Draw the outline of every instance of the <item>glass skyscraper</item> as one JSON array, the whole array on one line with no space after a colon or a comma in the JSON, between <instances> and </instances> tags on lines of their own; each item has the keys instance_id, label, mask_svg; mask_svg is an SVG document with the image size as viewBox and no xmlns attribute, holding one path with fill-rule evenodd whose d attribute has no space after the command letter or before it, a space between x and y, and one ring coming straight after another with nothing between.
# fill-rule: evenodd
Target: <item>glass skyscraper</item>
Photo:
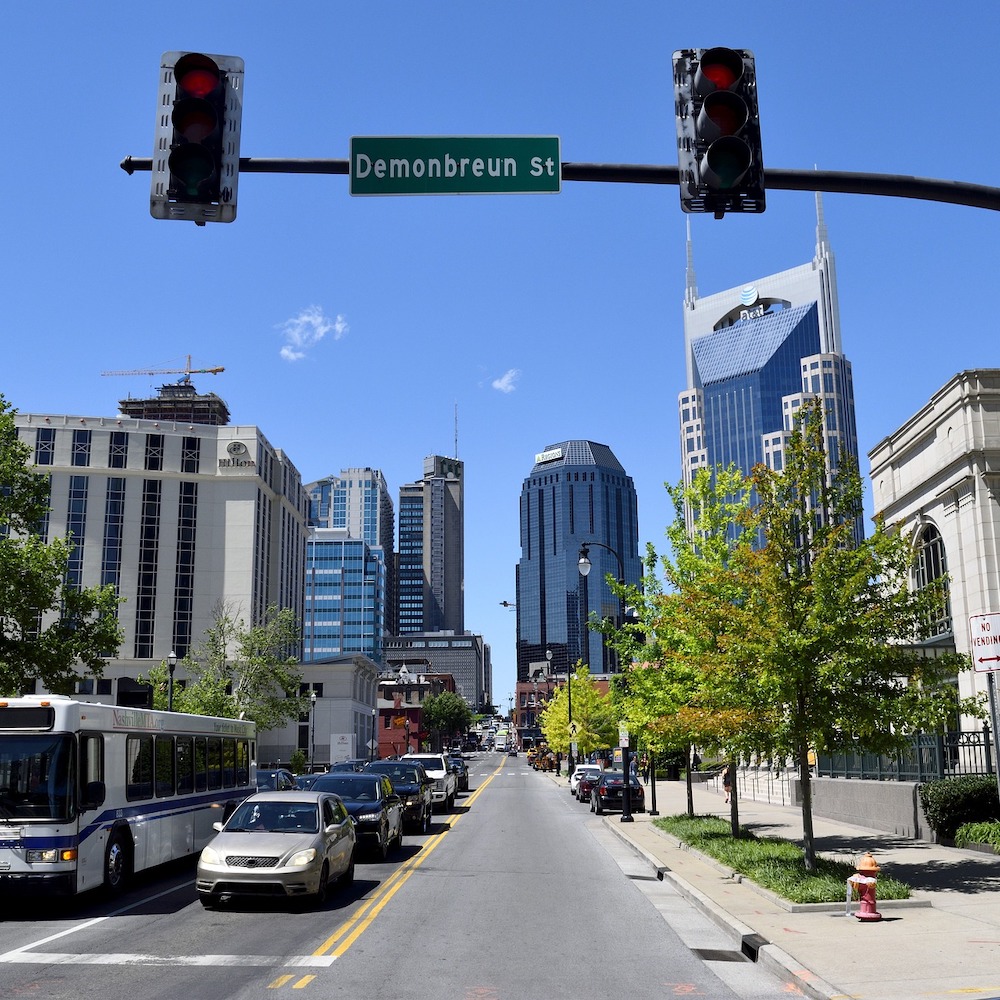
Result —
<instances>
[{"instance_id":1,"label":"glass skyscraper","mask_svg":"<svg viewBox=\"0 0 1000 1000\"><path fill-rule=\"evenodd\" d=\"M608 446L584 440L571 440L549 445L535 457L535 464L522 486L520 502L521 557L517 569L517 680L526 681L537 666L547 662L546 651L552 652L551 672L564 674L582 660L593 674L611 672L616 666L613 652L605 648L602 634L589 630L587 623L592 612L602 618L619 618L622 608L606 583L607 574L637 585L643 575L638 545L637 499L633 482ZM589 556L593 569L587 578L580 575L578 565L581 546L591 542Z\"/></svg>"},{"instance_id":2,"label":"glass skyscraper","mask_svg":"<svg viewBox=\"0 0 1000 1000\"><path fill-rule=\"evenodd\" d=\"M683 482L690 483L697 470L734 464L746 474L760 462L780 472L784 465L784 453L796 412L807 399L819 398L823 401L828 463L834 469L848 453L857 460L858 450L851 365L842 352L834 259L823 219L821 198L817 195L817 245L812 262L708 297L697 296L689 236L687 282L684 306L687 387L679 396L680 437ZM864 536L860 515L854 529L857 538Z\"/></svg>"},{"instance_id":3,"label":"glass skyscraper","mask_svg":"<svg viewBox=\"0 0 1000 1000\"><path fill-rule=\"evenodd\" d=\"M393 631L391 592L393 505L382 471L366 467L341 470L340 476L331 476L306 486L309 498L309 536L307 546L304 626L304 660L311 661L352 653L362 653L381 664L384 637Z\"/></svg>"}]
</instances>

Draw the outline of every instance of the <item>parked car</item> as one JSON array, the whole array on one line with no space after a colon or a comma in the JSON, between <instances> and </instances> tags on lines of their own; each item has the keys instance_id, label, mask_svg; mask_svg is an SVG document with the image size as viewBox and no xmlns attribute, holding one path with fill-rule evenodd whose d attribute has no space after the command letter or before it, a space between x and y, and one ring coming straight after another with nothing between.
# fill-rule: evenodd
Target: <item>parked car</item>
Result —
<instances>
[{"instance_id":1,"label":"parked car","mask_svg":"<svg viewBox=\"0 0 1000 1000\"><path fill-rule=\"evenodd\" d=\"M355 821L359 840L373 849L377 858L383 861L391 849L402 846L403 826L403 805L388 776L372 773L331 772L319 776L313 787L318 791L331 792L339 796Z\"/></svg>"},{"instance_id":2,"label":"parked car","mask_svg":"<svg viewBox=\"0 0 1000 1000\"><path fill-rule=\"evenodd\" d=\"M469 791L469 768L464 758L458 753L450 753L448 758L457 776L457 791Z\"/></svg>"},{"instance_id":3,"label":"parked car","mask_svg":"<svg viewBox=\"0 0 1000 1000\"><path fill-rule=\"evenodd\" d=\"M372 772L386 775L390 778L394 789L402 800L404 822L410 824L411 828L420 833L427 833L433 808L432 792L434 783L420 764L409 762L404 758L400 760L384 760L371 762L366 765L365 772Z\"/></svg>"},{"instance_id":4,"label":"parked car","mask_svg":"<svg viewBox=\"0 0 1000 1000\"><path fill-rule=\"evenodd\" d=\"M354 880L356 839L355 825L341 800L336 795L307 791L271 791L252 794L239 805L225 823L212 824L217 834L202 851L197 865L196 888L201 902L207 909L237 896L311 897L319 907L325 903L331 881L347 884Z\"/></svg>"},{"instance_id":5,"label":"parked car","mask_svg":"<svg viewBox=\"0 0 1000 1000\"><path fill-rule=\"evenodd\" d=\"M601 815L607 811L623 811L624 780L621 771L606 771L601 774L591 790L591 811ZM630 799L631 812L645 812L644 791L638 777L629 775Z\"/></svg>"},{"instance_id":6,"label":"parked car","mask_svg":"<svg viewBox=\"0 0 1000 1000\"><path fill-rule=\"evenodd\" d=\"M597 775L601 772L599 766L588 764L582 764L577 766L568 779L570 792L574 797L578 797L578 786L585 775Z\"/></svg>"},{"instance_id":7,"label":"parked car","mask_svg":"<svg viewBox=\"0 0 1000 1000\"><path fill-rule=\"evenodd\" d=\"M576 796L579 802L590 802L592 789L603 772L600 768L593 770L588 768L578 782Z\"/></svg>"},{"instance_id":8,"label":"parked car","mask_svg":"<svg viewBox=\"0 0 1000 1000\"><path fill-rule=\"evenodd\" d=\"M274 790L279 791L289 791L297 788L295 776L287 769L280 768L267 770L256 770L256 783L258 791Z\"/></svg>"},{"instance_id":9,"label":"parked car","mask_svg":"<svg viewBox=\"0 0 1000 1000\"><path fill-rule=\"evenodd\" d=\"M296 786L301 790L307 790L312 788L316 780L320 777L323 772L314 773L295 775Z\"/></svg>"},{"instance_id":10,"label":"parked car","mask_svg":"<svg viewBox=\"0 0 1000 1000\"><path fill-rule=\"evenodd\" d=\"M433 799L434 804L450 809L454 806L458 788L457 776L449 765L447 755L439 753L406 754L402 760L421 764L429 776L434 780Z\"/></svg>"},{"instance_id":11,"label":"parked car","mask_svg":"<svg viewBox=\"0 0 1000 1000\"><path fill-rule=\"evenodd\" d=\"M330 768L330 772L351 772L358 773L362 772L369 761L368 759L356 758L333 763Z\"/></svg>"}]
</instances>

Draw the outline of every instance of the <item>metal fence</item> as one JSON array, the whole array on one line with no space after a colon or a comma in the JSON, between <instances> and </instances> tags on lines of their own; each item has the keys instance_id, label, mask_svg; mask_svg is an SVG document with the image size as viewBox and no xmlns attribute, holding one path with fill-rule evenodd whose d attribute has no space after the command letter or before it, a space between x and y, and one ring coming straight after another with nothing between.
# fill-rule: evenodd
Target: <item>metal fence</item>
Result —
<instances>
[{"instance_id":1,"label":"metal fence","mask_svg":"<svg viewBox=\"0 0 1000 1000\"><path fill-rule=\"evenodd\" d=\"M994 775L995 767L989 727L985 724L981 731L926 734L911 737L905 749L893 755L858 752L817 755L817 775L825 777L860 778L889 781L913 781L922 782L966 775Z\"/></svg>"}]
</instances>

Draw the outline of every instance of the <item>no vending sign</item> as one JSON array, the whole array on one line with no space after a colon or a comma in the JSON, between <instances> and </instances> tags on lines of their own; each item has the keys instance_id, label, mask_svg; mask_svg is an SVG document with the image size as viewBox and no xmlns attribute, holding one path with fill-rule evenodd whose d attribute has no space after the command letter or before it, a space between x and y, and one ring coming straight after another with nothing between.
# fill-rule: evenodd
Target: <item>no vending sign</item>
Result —
<instances>
[{"instance_id":1,"label":"no vending sign","mask_svg":"<svg viewBox=\"0 0 1000 1000\"><path fill-rule=\"evenodd\" d=\"M975 670L983 672L994 671L1000 669L1000 614L994 613L970 616L970 648Z\"/></svg>"}]
</instances>

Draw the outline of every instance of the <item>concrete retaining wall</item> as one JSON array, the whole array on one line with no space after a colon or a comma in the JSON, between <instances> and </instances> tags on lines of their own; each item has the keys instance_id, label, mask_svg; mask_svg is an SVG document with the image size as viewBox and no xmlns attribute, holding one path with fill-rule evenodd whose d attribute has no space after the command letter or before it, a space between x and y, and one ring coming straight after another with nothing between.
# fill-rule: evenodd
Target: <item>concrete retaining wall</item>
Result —
<instances>
[{"instance_id":1,"label":"concrete retaining wall","mask_svg":"<svg viewBox=\"0 0 1000 1000\"><path fill-rule=\"evenodd\" d=\"M811 782L814 815L854 825L932 842L936 839L926 820L917 793L918 784L914 782L884 782L856 779L828 778L813 778ZM797 777L789 777L790 797L795 805L801 805L800 782Z\"/></svg>"}]
</instances>

